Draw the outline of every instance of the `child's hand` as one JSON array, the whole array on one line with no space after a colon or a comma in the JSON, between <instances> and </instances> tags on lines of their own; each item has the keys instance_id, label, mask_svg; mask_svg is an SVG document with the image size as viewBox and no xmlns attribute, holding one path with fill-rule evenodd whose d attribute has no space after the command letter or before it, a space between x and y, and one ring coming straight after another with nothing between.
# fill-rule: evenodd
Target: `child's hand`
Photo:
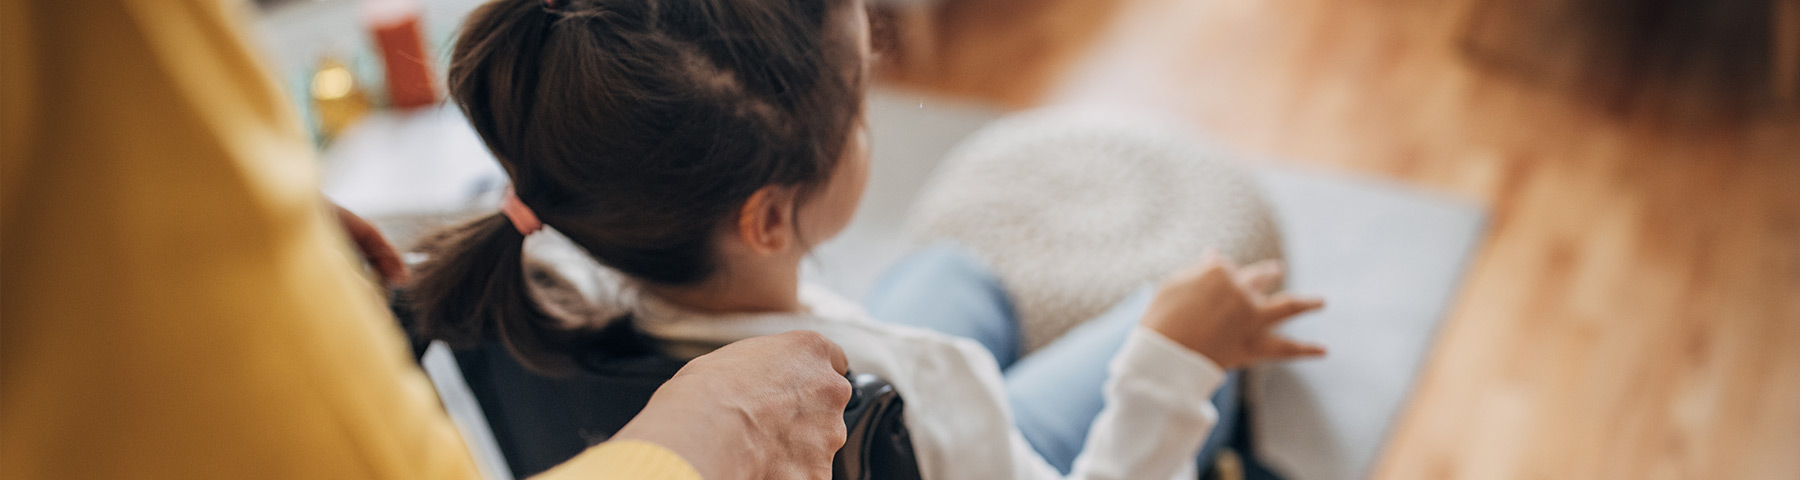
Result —
<instances>
[{"instance_id":1,"label":"child's hand","mask_svg":"<svg viewBox=\"0 0 1800 480\"><path fill-rule=\"evenodd\" d=\"M1142 321L1143 325L1209 358L1227 370L1262 362L1321 356L1326 352L1322 346L1298 342L1275 334L1274 329L1284 321L1298 314L1321 308L1324 301L1313 297L1296 297L1281 293L1269 293L1279 284L1283 274L1281 264L1273 259L1240 268L1223 259L1215 252L1209 251L1201 262L1174 275L1160 286Z\"/></svg>"}]
</instances>

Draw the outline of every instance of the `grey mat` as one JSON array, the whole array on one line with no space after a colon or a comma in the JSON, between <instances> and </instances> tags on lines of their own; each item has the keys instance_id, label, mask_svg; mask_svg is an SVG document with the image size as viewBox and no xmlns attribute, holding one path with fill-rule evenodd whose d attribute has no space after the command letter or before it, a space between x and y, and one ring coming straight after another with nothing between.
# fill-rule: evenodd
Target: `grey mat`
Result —
<instances>
[{"instance_id":1,"label":"grey mat","mask_svg":"<svg viewBox=\"0 0 1800 480\"><path fill-rule=\"evenodd\" d=\"M1412 389L1484 229L1485 214L1479 207L1427 194L1397 184L1348 176L1266 168L1260 174L1283 231L1284 246L1290 265L1289 290L1324 295L1329 305L1324 311L1296 321L1285 329L1292 336L1326 342L1331 353L1327 359L1256 368L1247 389L1259 454L1270 465L1295 480L1355 479L1367 477Z\"/></svg>"},{"instance_id":2,"label":"grey mat","mask_svg":"<svg viewBox=\"0 0 1800 480\"><path fill-rule=\"evenodd\" d=\"M1479 207L1384 181L1348 175L1269 167L1266 163L1256 168L1282 229L1291 272L1290 290L1323 294L1330 302L1326 311L1298 319L1287 328L1293 336L1327 343L1332 355L1326 359L1257 369L1251 377L1250 393L1260 456L1293 480L1360 479L1368 474L1429 353L1439 323L1455 295L1466 264L1482 236L1485 215ZM836 240L820 246L806 275L853 297L862 295L884 267L905 253L907 246L900 233L908 205L944 154L958 141L1004 112L906 92L878 91L871 96L869 117L874 152L870 188L855 222Z\"/></svg>"}]
</instances>

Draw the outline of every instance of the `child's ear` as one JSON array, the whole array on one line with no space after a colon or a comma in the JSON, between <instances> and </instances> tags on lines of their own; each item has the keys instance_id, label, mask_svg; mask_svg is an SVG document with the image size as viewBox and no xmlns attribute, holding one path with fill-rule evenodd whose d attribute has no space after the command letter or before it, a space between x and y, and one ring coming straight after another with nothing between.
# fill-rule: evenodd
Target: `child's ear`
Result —
<instances>
[{"instance_id":1,"label":"child's ear","mask_svg":"<svg viewBox=\"0 0 1800 480\"><path fill-rule=\"evenodd\" d=\"M795 242L794 205L796 195L793 188L770 185L759 189L744 202L738 217L737 228L740 239L754 252L764 254L771 254L784 251L791 243Z\"/></svg>"}]
</instances>

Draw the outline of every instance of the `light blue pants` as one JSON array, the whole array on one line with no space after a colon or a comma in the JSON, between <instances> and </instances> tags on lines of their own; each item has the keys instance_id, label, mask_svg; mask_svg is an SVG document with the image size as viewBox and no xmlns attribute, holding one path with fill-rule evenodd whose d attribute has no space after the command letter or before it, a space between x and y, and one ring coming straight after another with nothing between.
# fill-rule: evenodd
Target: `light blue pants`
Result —
<instances>
[{"instance_id":1,"label":"light blue pants","mask_svg":"<svg viewBox=\"0 0 1800 480\"><path fill-rule=\"evenodd\" d=\"M1052 343L1021 357L1018 325L1014 311L998 279L970 253L960 247L938 244L914 253L892 267L870 293L864 304L877 320L919 327L976 340L992 353L1003 372L1017 427L1028 441L1051 464L1066 474L1083 447L1090 425L1104 406L1103 385L1108 376L1108 364L1146 309L1152 296L1148 289L1132 295L1103 314L1079 326ZM1239 405L1238 374L1233 371L1212 400L1220 413L1220 422L1207 439L1198 458L1202 467L1208 466L1217 450L1228 440L1236 422Z\"/></svg>"}]
</instances>

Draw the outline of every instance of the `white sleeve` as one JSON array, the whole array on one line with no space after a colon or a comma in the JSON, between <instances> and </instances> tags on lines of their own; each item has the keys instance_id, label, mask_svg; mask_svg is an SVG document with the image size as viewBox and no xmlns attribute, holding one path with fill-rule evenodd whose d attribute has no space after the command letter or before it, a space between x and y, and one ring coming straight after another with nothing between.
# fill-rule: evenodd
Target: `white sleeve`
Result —
<instances>
[{"instance_id":1,"label":"white sleeve","mask_svg":"<svg viewBox=\"0 0 1800 480\"><path fill-rule=\"evenodd\" d=\"M1110 364L1110 377L1104 387L1105 406L1093 423L1083 449L1066 479L1123 480L1197 478L1196 455L1218 418L1210 398L1224 379L1224 372L1210 360L1146 328L1136 326ZM1044 480L1065 478L1042 458L1015 427L998 367L982 347L963 338L939 345L950 347L914 357L916 379L929 381L901 391L907 399L907 420L926 480Z\"/></svg>"},{"instance_id":2,"label":"white sleeve","mask_svg":"<svg viewBox=\"0 0 1800 480\"><path fill-rule=\"evenodd\" d=\"M1147 328L1140 326L1135 328L1110 364L1110 377L1105 386L1105 407L1093 423L1083 449L1075 461L1068 478L1088 480L1197 478L1196 455L1219 418L1210 398L1226 377L1224 371L1209 359Z\"/></svg>"}]
</instances>

